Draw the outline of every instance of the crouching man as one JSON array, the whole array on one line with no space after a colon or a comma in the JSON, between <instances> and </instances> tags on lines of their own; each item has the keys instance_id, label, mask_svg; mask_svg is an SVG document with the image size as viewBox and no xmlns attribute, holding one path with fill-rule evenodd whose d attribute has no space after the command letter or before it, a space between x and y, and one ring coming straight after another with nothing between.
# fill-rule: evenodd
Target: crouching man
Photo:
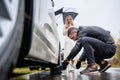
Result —
<instances>
[{"instance_id":1,"label":"crouching man","mask_svg":"<svg viewBox=\"0 0 120 80\"><path fill-rule=\"evenodd\" d=\"M76 67L77 69L81 67L81 61L85 60L86 58L87 62L87 68L80 72L81 74L90 72L97 71L103 72L107 70L107 69L112 65L103 59L107 59L113 57L116 51L116 46L114 45L114 41L110 34L110 32L99 27L95 26L81 26L78 28L73 27L69 28L68 33L68 37L73 40L76 41L77 41L75 45L68 56L67 57L62 64L62 67L64 71L67 67L67 64L68 66L70 60L71 60L78 54L82 47L84 48L84 50L82 54L77 62ZM100 69L98 69L96 63L100 66Z\"/></svg>"}]
</instances>

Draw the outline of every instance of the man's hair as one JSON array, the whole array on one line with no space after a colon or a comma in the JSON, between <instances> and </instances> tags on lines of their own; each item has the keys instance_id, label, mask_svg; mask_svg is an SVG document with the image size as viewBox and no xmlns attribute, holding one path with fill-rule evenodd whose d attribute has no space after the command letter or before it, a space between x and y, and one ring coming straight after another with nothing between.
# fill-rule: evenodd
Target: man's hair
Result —
<instances>
[{"instance_id":1,"label":"man's hair","mask_svg":"<svg viewBox=\"0 0 120 80\"><path fill-rule=\"evenodd\" d=\"M78 28L72 27L68 29L68 35L67 33L68 37L74 29L78 30L76 29Z\"/></svg>"}]
</instances>

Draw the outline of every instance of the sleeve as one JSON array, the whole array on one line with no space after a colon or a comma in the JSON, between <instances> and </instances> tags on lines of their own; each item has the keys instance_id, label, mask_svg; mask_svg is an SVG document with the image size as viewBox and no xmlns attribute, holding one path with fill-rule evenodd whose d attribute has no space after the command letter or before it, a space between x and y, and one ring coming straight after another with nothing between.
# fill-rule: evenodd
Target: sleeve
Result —
<instances>
[{"instance_id":1,"label":"sleeve","mask_svg":"<svg viewBox=\"0 0 120 80\"><path fill-rule=\"evenodd\" d=\"M80 29L78 34L78 38L83 38L81 37L87 36L88 31L81 29Z\"/></svg>"},{"instance_id":2,"label":"sleeve","mask_svg":"<svg viewBox=\"0 0 120 80\"><path fill-rule=\"evenodd\" d=\"M68 60L71 60L78 54L82 47L81 40L81 38L79 38L76 43L74 47L72 49L70 53L67 57Z\"/></svg>"},{"instance_id":3,"label":"sleeve","mask_svg":"<svg viewBox=\"0 0 120 80\"><path fill-rule=\"evenodd\" d=\"M79 56L79 61L85 61L86 57L86 54L84 50L83 51L80 57Z\"/></svg>"}]
</instances>

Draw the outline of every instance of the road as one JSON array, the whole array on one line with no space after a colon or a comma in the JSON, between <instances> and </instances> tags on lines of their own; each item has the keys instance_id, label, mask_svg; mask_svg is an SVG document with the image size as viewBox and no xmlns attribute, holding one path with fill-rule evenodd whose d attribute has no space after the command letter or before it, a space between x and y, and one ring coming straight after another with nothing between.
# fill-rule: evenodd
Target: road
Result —
<instances>
[{"instance_id":1,"label":"road","mask_svg":"<svg viewBox=\"0 0 120 80\"><path fill-rule=\"evenodd\" d=\"M112 68L108 69L106 72L101 73L99 72L95 72L84 74L82 74L81 76L80 71L83 70L83 67L82 69L76 70L68 70L62 71L62 74L60 75L49 75L49 71L45 72L47 71L43 72L39 73L40 72L24 75L15 77L10 79L11 80L120 80L120 68Z\"/></svg>"}]
</instances>

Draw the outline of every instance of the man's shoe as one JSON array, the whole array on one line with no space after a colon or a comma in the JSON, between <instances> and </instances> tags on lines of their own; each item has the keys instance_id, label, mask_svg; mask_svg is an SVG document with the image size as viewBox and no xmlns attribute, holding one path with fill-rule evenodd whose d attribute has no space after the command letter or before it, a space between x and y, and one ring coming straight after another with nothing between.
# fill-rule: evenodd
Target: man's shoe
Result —
<instances>
[{"instance_id":1,"label":"man's shoe","mask_svg":"<svg viewBox=\"0 0 120 80\"><path fill-rule=\"evenodd\" d=\"M98 69L96 65L95 64L91 66L86 66L88 67L79 73L83 74L91 72L98 71Z\"/></svg>"},{"instance_id":2,"label":"man's shoe","mask_svg":"<svg viewBox=\"0 0 120 80\"><path fill-rule=\"evenodd\" d=\"M103 61L100 66L100 69L97 71L102 72L104 72L109 68L111 67L111 63L110 65L107 61Z\"/></svg>"},{"instance_id":3,"label":"man's shoe","mask_svg":"<svg viewBox=\"0 0 120 80\"><path fill-rule=\"evenodd\" d=\"M76 65L76 69L79 69L81 66L81 61L77 61Z\"/></svg>"}]
</instances>

